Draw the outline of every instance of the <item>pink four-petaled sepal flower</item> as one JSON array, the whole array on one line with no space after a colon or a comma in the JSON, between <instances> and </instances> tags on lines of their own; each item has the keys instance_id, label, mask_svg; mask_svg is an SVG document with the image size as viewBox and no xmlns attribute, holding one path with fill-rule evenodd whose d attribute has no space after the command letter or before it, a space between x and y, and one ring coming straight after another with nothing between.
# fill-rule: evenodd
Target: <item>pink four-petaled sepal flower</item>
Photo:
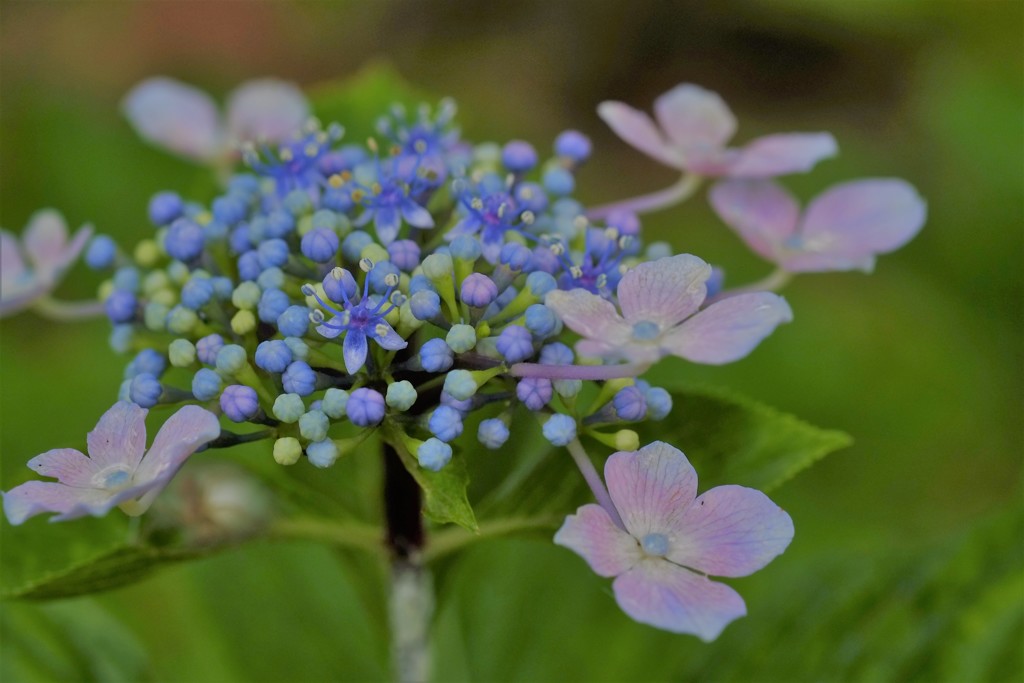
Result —
<instances>
[{"instance_id":1,"label":"pink four-petaled sepal flower","mask_svg":"<svg viewBox=\"0 0 1024 683\"><path fill-rule=\"evenodd\" d=\"M718 215L759 255L789 272L815 272L859 269L869 271L873 268L876 254L894 251L908 242L921 230L926 218L926 204L910 184L900 179L866 179L843 183L830 188L809 203L802 215L797 200L781 186L771 181L724 181L712 188L708 198Z\"/></svg>"},{"instance_id":2,"label":"pink four-petaled sepal flower","mask_svg":"<svg viewBox=\"0 0 1024 683\"><path fill-rule=\"evenodd\" d=\"M129 515L141 515L170 481L189 456L220 435L217 416L197 406L185 406L169 418L157 434L150 449L146 452L145 410L133 403L119 401L101 417L96 427L87 437L89 457L74 449L65 448L48 451L30 460L27 466L44 476L56 478L57 482L31 481L20 485L3 494L3 507L9 521L16 525L37 514L48 512L58 513L49 521L69 520L87 515L102 516L118 505Z\"/></svg>"},{"instance_id":3,"label":"pink four-petaled sepal flower","mask_svg":"<svg viewBox=\"0 0 1024 683\"><path fill-rule=\"evenodd\" d=\"M582 356L649 364L666 355L676 355L696 363L721 364L737 360L745 356L780 324L792 320L792 311L784 299L770 292L752 292L729 297L699 310L707 295L706 283L712 272L712 267L696 256L683 254L641 264L626 272L617 286L617 299L622 311L621 316L613 303L584 289L554 290L546 295L545 304L555 312L568 327L582 336L576 347Z\"/></svg>"},{"instance_id":4,"label":"pink four-petaled sepal flower","mask_svg":"<svg viewBox=\"0 0 1024 683\"><path fill-rule=\"evenodd\" d=\"M92 228L88 226L81 227L69 240L67 227L63 218L56 210L44 209L33 215L20 241L16 236L0 229L0 318L31 306L37 300L52 292L57 286L68 267L78 258L92 234Z\"/></svg>"},{"instance_id":5,"label":"pink four-petaled sepal flower","mask_svg":"<svg viewBox=\"0 0 1024 683\"><path fill-rule=\"evenodd\" d=\"M222 120L217 104L208 94L190 85L165 77L154 77L141 82L128 93L122 104L123 112L140 136L152 144L184 157L206 163L223 161L236 151L239 143L260 141L275 143L287 141L301 130L309 115L309 105L300 90L293 84L275 79L262 79L245 82L227 97L226 120Z\"/></svg>"},{"instance_id":6,"label":"pink four-petaled sepal flower","mask_svg":"<svg viewBox=\"0 0 1024 683\"><path fill-rule=\"evenodd\" d=\"M760 569L785 550L794 536L791 517L760 491L736 485L718 486L697 497L697 474L681 451L663 442L655 442L635 452L616 452L605 463L605 478L612 501L626 529L619 528L603 508L595 504L584 505L566 519L553 541L580 554L600 577L614 577L613 590L619 606L634 620L673 632L693 634L705 641L713 641L731 621L746 614L745 602L730 586L710 580L707 575L741 578Z\"/></svg>"},{"instance_id":7,"label":"pink four-petaled sepal flower","mask_svg":"<svg viewBox=\"0 0 1024 683\"><path fill-rule=\"evenodd\" d=\"M725 145L734 135L737 125L734 115L718 94L692 84L680 84L657 98L653 107L657 123L646 114L622 102L608 101L599 104L598 113L620 138L632 146L665 165L703 176L761 178L809 171L821 160L835 155L839 149L832 135L827 133L807 133L775 134L757 138L741 148L729 148Z\"/></svg>"}]
</instances>

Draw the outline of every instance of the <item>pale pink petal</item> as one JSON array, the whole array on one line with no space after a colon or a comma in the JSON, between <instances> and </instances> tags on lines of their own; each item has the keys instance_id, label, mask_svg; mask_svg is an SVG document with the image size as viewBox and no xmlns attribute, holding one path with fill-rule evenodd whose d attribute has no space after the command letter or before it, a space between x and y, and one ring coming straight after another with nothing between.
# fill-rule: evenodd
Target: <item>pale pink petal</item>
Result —
<instances>
[{"instance_id":1,"label":"pale pink petal","mask_svg":"<svg viewBox=\"0 0 1024 683\"><path fill-rule=\"evenodd\" d=\"M245 82L229 95L227 105L227 122L229 138L233 144L260 139L272 142L280 142L290 139L300 132L309 115L309 106L302 92L292 83L275 79L262 79Z\"/></svg>"},{"instance_id":2,"label":"pale pink petal","mask_svg":"<svg viewBox=\"0 0 1024 683\"><path fill-rule=\"evenodd\" d=\"M655 101L654 110L659 124L669 137L675 147L684 151L693 150L710 150L722 147L735 134L737 122L729 108L718 94L693 84L682 84L663 94Z\"/></svg>"},{"instance_id":3,"label":"pale pink petal","mask_svg":"<svg viewBox=\"0 0 1024 683\"><path fill-rule=\"evenodd\" d=\"M63 251L53 264L59 276L67 267L77 259L86 246L94 231L92 225L88 225L80 228L76 231Z\"/></svg>"},{"instance_id":4,"label":"pale pink petal","mask_svg":"<svg viewBox=\"0 0 1024 683\"><path fill-rule=\"evenodd\" d=\"M29 306L37 299L48 293L52 287L48 284L39 282L33 278L28 278L18 283L0 283L0 318L11 315Z\"/></svg>"},{"instance_id":5,"label":"pale pink petal","mask_svg":"<svg viewBox=\"0 0 1024 683\"><path fill-rule=\"evenodd\" d=\"M609 457L605 465L605 479L612 500L630 534L639 540L650 533L667 534L678 527L679 519L697 495L697 474L683 453L667 443L656 441L634 452L616 452Z\"/></svg>"},{"instance_id":6,"label":"pale pink petal","mask_svg":"<svg viewBox=\"0 0 1024 683\"><path fill-rule=\"evenodd\" d=\"M35 213L31 218L22 239L27 256L37 270L41 272L49 273L55 270L55 265L62 260L63 253L67 245L68 234L65 221L59 212L52 209L44 209Z\"/></svg>"},{"instance_id":7,"label":"pale pink petal","mask_svg":"<svg viewBox=\"0 0 1024 683\"><path fill-rule=\"evenodd\" d=\"M218 111L215 102L203 91L173 79L161 77L144 80L129 92L122 103L123 112L140 136L157 146L186 157L202 161L207 161L219 155L223 143Z\"/></svg>"},{"instance_id":8,"label":"pale pink petal","mask_svg":"<svg viewBox=\"0 0 1024 683\"><path fill-rule=\"evenodd\" d=\"M212 413L197 406L189 405L180 409L166 421L157 434L150 449L136 471L134 481L138 484L157 479L168 481L195 451L219 436L221 431L217 417Z\"/></svg>"},{"instance_id":9,"label":"pale pink petal","mask_svg":"<svg viewBox=\"0 0 1024 683\"><path fill-rule=\"evenodd\" d=\"M630 332L628 326L619 314L612 303L584 289L574 289L569 291L553 290L545 296L545 305L549 308L571 329L583 337L603 341L613 345L623 343L629 339Z\"/></svg>"},{"instance_id":10,"label":"pale pink petal","mask_svg":"<svg viewBox=\"0 0 1024 683\"><path fill-rule=\"evenodd\" d=\"M20 243L17 237L8 231L0 230L0 285L3 289L0 298L7 298L8 290L13 292L28 275L27 268L22 256Z\"/></svg>"},{"instance_id":11,"label":"pale pink petal","mask_svg":"<svg viewBox=\"0 0 1024 683\"><path fill-rule=\"evenodd\" d=\"M645 321L654 322L663 329L676 325L697 310L706 297L706 282L712 271L711 266L698 257L688 254L682 254L641 263L624 274L617 287L617 297L625 320L631 325Z\"/></svg>"},{"instance_id":12,"label":"pale pink petal","mask_svg":"<svg viewBox=\"0 0 1024 683\"><path fill-rule=\"evenodd\" d=\"M664 164L676 168L682 168L683 161L682 157L665 138L648 115L623 103L614 101L601 102L597 110L599 115L619 137L632 146Z\"/></svg>"},{"instance_id":13,"label":"pale pink petal","mask_svg":"<svg viewBox=\"0 0 1024 683\"><path fill-rule=\"evenodd\" d=\"M96 462L75 449L63 448L48 451L35 457L28 461L27 466L43 476L50 477L57 479L63 484L74 487L94 487L93 478L100 470Z\"/></svg>"},{"instance_id":14,"label":"pale pink petal","mask_svg":"<svg viewBox=\"0 0 1024 683\"><path fill-rule=\"evenodd\" d=\"M796 231L800 212L799 203L783 188L774 182L765 180L758 181L731 180L717 183L709 192L709 201L720 218L736 232L752 250L767 260L776 262L780 245Z\"/></svg>"},{"instance_id":15,"label":"pale pink petal","mask_svg":"<svg viewBox=\"0 0 1024 683\"><path fill-rule=\"evenodd\" d=\"M679 527L670 537L668 560L707 574L730 577L746 576L762 568L786 549L794 535L793 523L789 515L760 491L736 485L715 487L699 496L682 516Z\"/></svg>"},{"instance_id":16,"label":"pale pink petal","mask_svg":"<svg viewBox=\"0 0 1024 683\"><path fill-rule=\"evenodd\" d=\"M588 504L579 508L575 515L569 515L553 539L556 544L569 548L585 559L595 573L604 577L618 576L629 569L643 556L635 538L618 528L611 519L606 511L598 505Z\"/></svg>"},{"instance_id":17,"label":"pale pink petal","mask_svg":"<svg viewBox=\"0 0 1024 683\"><path fill-rule=\"evenodd\" d=\"M145 418L148 411L133 403L122 400L112 406L100 419L94 430L87 434L87 443L89 455L100 469L113 465L124 465L131 471L136 468L145 450L146 438Z\"/></svg>"},{"instance_id":18,"label":"pale pink petal","mask_svg":"<svg viewBox=\"0 0 1024 683\"><path fill-rule=\"evenodd\" d=\"M717 365L735 361L747 355L780 324L792 320L792 311L784 299L772 293L764 292L754 292L728 297L716 302L662 337L662 347L668 352L696 363Z\"/></svg>"},{"instance_id":19,"label":"pale pink petal","mask_svg":"<svg viewBox=\"0 0 1024 683\"><path fill-rule=\"evenodd\" d=\"M806 209L800 232L803 250L831 258L836 264L861 262L875 254L889 252L902 246L915 236L924 224L926 216L926 204L910 184L898 179L870 179L845 183L831 188L810 203Z\"/></svg>"},{"instance_id":20,"label":"pale pink petal","mask_svg":"<svg viewBox=\"0 0 1024 683\"><path fill-rule=\"evenodd\" d=\"M692 634L707 642L713 641L730 622L746 614L745 604L740 595L727 585L716 582L660 559L649 559L617 577L612 585L619 606L636 621L676 633Z\"/></svg>"},{"instance_id":21,"label":"pale pink petal","mask_svg":"<svg viewBox=\"0 0 1024 683\"><path fill-rule=\"evenodd\" d=\"M20 485L3 494L4 512L12 525L19 525L32 516L46 512L61 513L59 519L55 517L50 520L71 519L91 514L101 516L117 504L114 500L111 492L103 489L70 487L60 483L52 482L31 481Z\"/></svg>"},{"instance_id":22,"label":"pale pink petal","mask_svg":"<svg viewBox=\"0 0 1024 683\"><path fill-rule=\"evenodd\" d=\"M737 178L764 178L810 171L821 160L835 156L838 152L838 147L833 135L826 133L795 133L791 134L776 134L757 138L739 150L739 154L728 168L727 176Z\"/></svg>"},{"instance_id":23,"label":"pale pink petal","mask_svg":"<svg viewBox=\"0 0 1024 683\"><path fill-rule=\"evenodd\" d=\"M598 358L612 361L623 360L632 363L652 363L660 359L664 355L659 347L653 343L644 343L627 341L614 344L592 339L584 339L577 342L575 348L582 357L591 358Z\"/></svg>"}]
</instances>

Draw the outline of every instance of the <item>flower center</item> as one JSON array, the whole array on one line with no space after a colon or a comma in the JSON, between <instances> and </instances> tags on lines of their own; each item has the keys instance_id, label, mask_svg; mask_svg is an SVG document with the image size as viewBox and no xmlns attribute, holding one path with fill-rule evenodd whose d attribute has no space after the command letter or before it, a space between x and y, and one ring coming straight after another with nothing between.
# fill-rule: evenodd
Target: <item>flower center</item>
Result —
<instances>
[{"instance_id":1,"label":"flower center","mask_svg":"<svg viewBox=\"0 0 1024 683\"><path fill-rule=\"evenodd\" d=\"M665 556L669 549L669 544L668 539L664 534L658 533L649 533L643 537L641 544L643 551L647 554L652 556L661 557Z\"/></svg>"},{"instance_id":2,"label":"flower center","mask_svg":"<svg viewBox=\"0 0 1024 683\"><path fill-rule=\"evenodd\" d=\"M131 471L120 466L113 466L99 472L93 477L92 482L95 487L112 491L118 491L126 488L131 484L132 476Z\"/></svg>"},{"instance_id":3,"label":"flower center","mask_svg":"<svg viewBox=\"0 0 1024 683\"><path fill-rule=\"evenodd\" d=\"M634 339L641 340L651 340L656 338L660 333L660 327L657 323L650 321L639 321L633 325L632 331Z\"/></svg>"}]
</instances>

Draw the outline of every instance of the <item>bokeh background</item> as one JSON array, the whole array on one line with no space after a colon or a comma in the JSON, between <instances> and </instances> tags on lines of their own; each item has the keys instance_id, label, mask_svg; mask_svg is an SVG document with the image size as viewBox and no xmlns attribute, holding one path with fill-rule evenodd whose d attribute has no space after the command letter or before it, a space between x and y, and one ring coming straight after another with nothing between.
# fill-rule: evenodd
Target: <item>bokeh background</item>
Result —
<instances>
[{"instance_id":1,"label":"bokeh background","mask_svg":"<svg viewBox=\"0 0 1024 683\"><path fill-rule=\"evenodd\" d=\"M873 276L851 273L801 277L785 292L797 316L743 363L720 368L673 365L667 383L701 381L729 387L857 439L772 494L796 520L797 538L784 557L753 577L735 581L751 612L711 646L632 623L614 606L608 582L594 577L577 557L540 537L487 541L438 567L437 680L581 680L1021 680L1024 595L1021 573L1022 257L1024 253L1024 3L803 0L699 3L605 0L488 2L12 2L0 5L0 222L18 232L38 207L56 206L76 225L89 221L129 245L147 233L145 202L155 190L195 188L195 168L141 144L118 112L120 97L143 77L165 73L222 95L247 78L274 75L311 87L384 60L424 94L456 98L465 135L474 140L524 138L544 147L565 127L590 134L597 154L580 176L580 196L595 202L658 189L674 181L671 173L618 141L594 114L596 103L613 97L643 107L679 81L696 82L721 93L740 117L740 140L777 130L832 130L843 154L788 184L805 198L844 178L897 175L912 182L929 202L929 225L906 249L881 259ZM363 590L351 563L311 544L255 544L200 562L173 567L133 586L91 598L44 604L3 603L3 680L306 681L387 679L388 664L376 594ZM0 449L3 489L25 480L24 460L51 447L78 444L116 394L122 363L106 346L106 322L64 326L28 314L0 323ZM768 272L698 199L649 218L646 229L680 249L726 265L733 283L758 278ZM79 265L60 291L70 299L93 293L99 278Z\"/></svg>"}]
</instances>

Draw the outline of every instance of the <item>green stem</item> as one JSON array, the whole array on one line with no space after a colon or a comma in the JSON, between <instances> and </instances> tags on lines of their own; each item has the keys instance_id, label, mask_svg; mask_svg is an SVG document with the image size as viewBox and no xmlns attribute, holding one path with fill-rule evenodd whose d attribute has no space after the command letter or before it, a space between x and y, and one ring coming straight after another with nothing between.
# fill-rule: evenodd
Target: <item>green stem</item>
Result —
<instances>
[{"instance_id":1,"label":"green stem","mask_svg":"<svg viewBox=\"0 0 1024 683\"><path fill-rule=\"evenodd\" d=\"M525 531L552 529L557 528L562 521L561 517L546 516L542 517L504 519L480 523L478 534L474 534L460 528L445 529L434 533L424 553L424 562L429 563L457 551L473 543L480 541Z\"/></svg>"},{"instance_id":2,"label":"green stem","mask_svg":"<svg viewBox=\"0 0 1024 683\"><path fill-rule=\"evenodd\" d=\"M105 313L104 303L99 301L65 302L57 300L49 296L46 296L37 300L33 305L33 309L40 314L53 320L64 321L78 320L102 317Z\"/></svg>"},{"instance_id":3,"label":"green stem","mask_svg":"<svg viewBox=\"0 0 1024 683\"><path fill-rule=\"evenodd\" d=\"M312 518L289 518L275 521L270 528L270 538L278 540L309 540L323 542L338 547L362 550L376 556L381 556L385 550L381 530L371 525L357 522L348 522L342 523Z\"/></svg>"}]
</instances>

